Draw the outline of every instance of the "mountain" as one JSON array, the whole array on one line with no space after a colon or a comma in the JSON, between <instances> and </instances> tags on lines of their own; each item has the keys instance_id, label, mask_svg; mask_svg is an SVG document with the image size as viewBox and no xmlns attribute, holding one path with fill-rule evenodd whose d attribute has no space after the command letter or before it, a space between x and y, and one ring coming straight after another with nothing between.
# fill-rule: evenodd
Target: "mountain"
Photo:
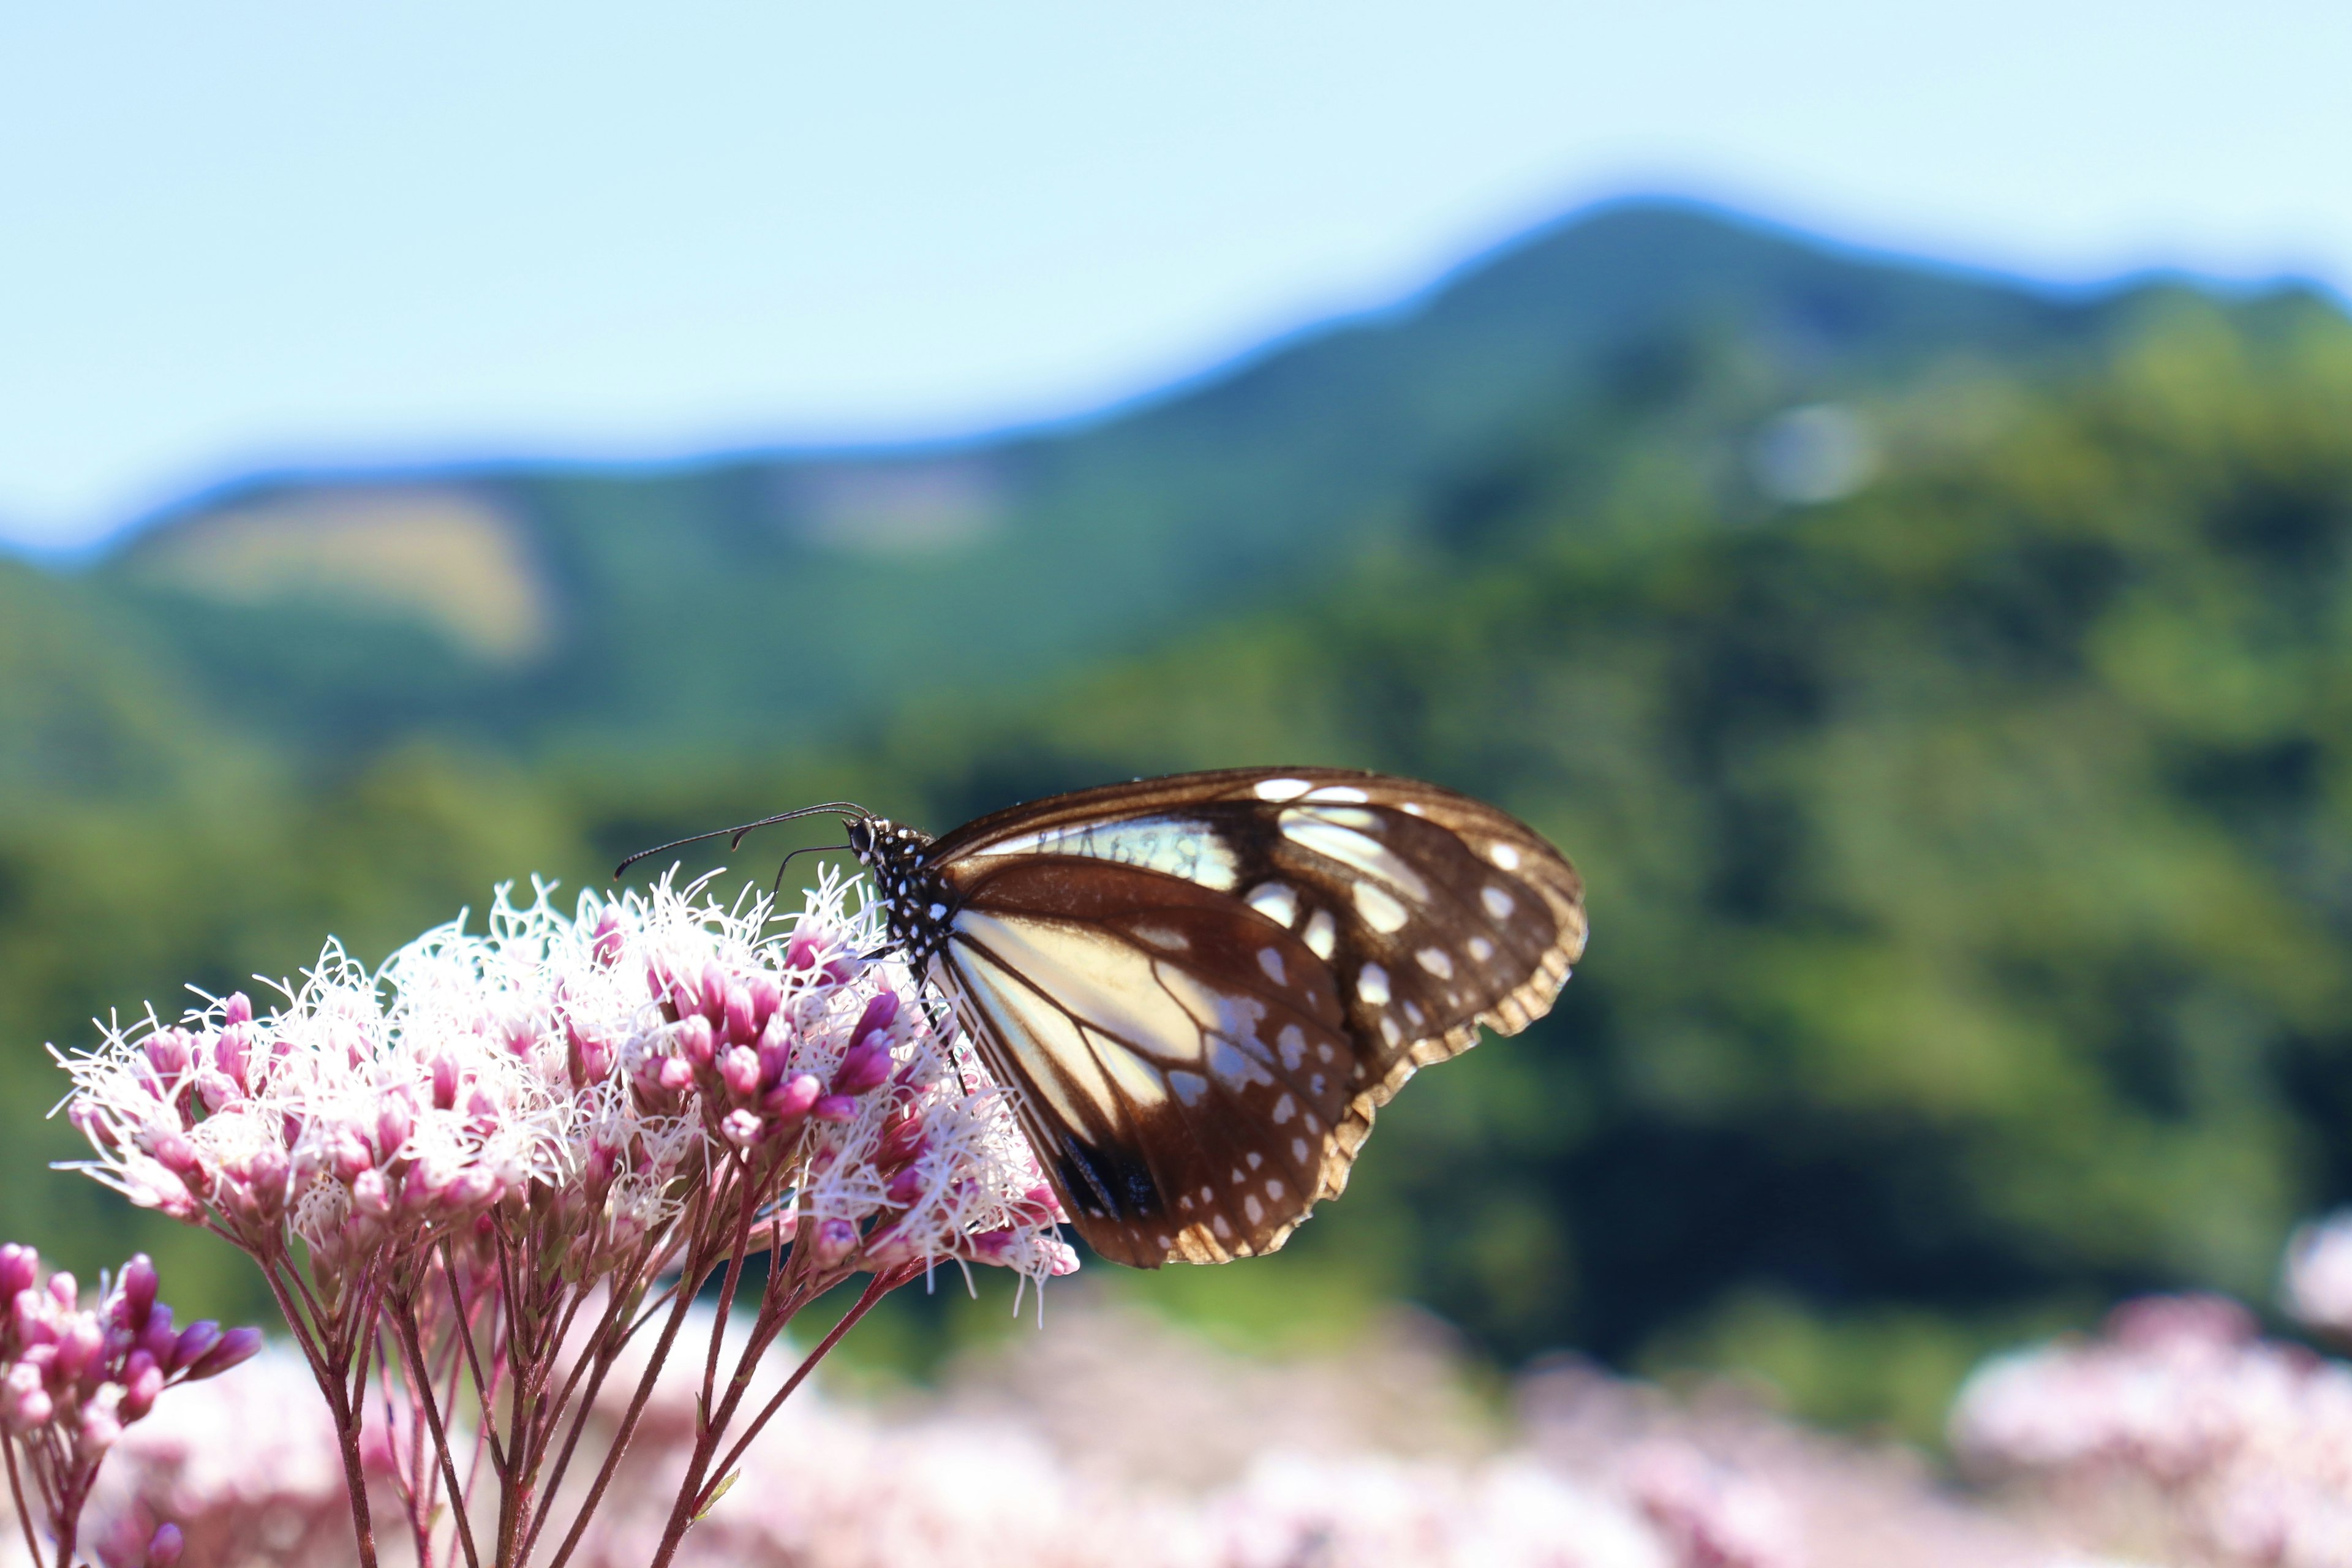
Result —
<instances>
[{"instance_id":1,"label":"mountain","mask_svg":"<svg viewBox=\"0 0 2352 1568\"><path fill-rule=\"evenodd\" d=\"M2098 312L2007 285L1843 253L1691 207L1634 204L1573 219L1471 266L1406 306L1307 333L1181 390L1075 426L935 447L732 458L654 469L487 468L449 474L288 478L230 488L138 529L96 573L173 643L173 657L218 704L307 753L339 756L422 730L517 752L682 747L741 756L793 738L844 737L912 692L995 689L1082 660L1139 649L1199 618L1312 588L1434 489L1475 513L1487 459L1537 431L1579 443L1582 463L1605 469L1622 421L1659 407L1681 408L1694 446L1718 445L1778 410L1948 356L2042 354L2085 331Z\"/></svg>"}]
</instances>

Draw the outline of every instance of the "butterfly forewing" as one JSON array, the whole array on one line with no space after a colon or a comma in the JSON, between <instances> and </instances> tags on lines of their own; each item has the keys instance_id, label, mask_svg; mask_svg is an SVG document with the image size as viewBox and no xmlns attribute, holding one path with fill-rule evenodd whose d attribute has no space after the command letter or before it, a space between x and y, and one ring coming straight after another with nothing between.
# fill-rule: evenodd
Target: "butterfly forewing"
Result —
<instances>
[{"instance_id":1,"label":"butterfly forewing","mask_svg":"<svg viewBox=\"0 0 2352 1568\"><path fill-rule=\"evenodd\" d=\"M996 1067L1024 1088L1023 1119L1082 1235L1119 1262L1213 1261L1274 1249L1319 1199L1338 1194L1376 1111L1417 1068L1468 1049L1482 1024L1512 1034L1548 1009L1584 944L1581 887L1572 868L1539 837L1504 813L1436 786L1350 771L1255 769L1191 774L1079 792L982 817L936 843L926 857L955 900L939 964Z\"/></svg>"}]
</instances>

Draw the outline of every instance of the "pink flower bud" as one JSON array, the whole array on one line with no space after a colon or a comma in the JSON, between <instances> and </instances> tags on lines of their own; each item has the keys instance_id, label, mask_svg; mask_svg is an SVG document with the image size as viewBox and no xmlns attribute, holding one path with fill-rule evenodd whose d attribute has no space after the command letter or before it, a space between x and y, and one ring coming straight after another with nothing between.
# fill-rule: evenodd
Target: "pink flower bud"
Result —
<instances>
[{"instance_id":1,"label":"pink flower bud","mask_svg":"<svg viewBox=\"0 0 2352 1568\"><path fill-rule=\"evenodd\" d=\"M728 1142L739 1148L748 1148L760 1138L762 1129L760 1118L750 1110L739 1109L730 1112L721 1120L719 1131Z\"/></svg>"},{"instance_id":2,"label":"pink flower bud","mask_svg":"<svg viewBox=\"0 0 2352 1568\"><path fill-rule=\"evenodd\" d=\"M124 1266L118 1288L122 1307L120 1321L133 1331L142 1328L156 1302L160 1285L159 1275L149 1257L142 1253L133 1256Z\"/></svg>"},{"instance_id":3,"label":"pink flower bud","mask_svg":"<svg viewBox=\"0 0 2352 1568\"><path fill-rule=\"evenodd\" d=\"M253 1153L246 1162L244 1178L247 1194L258 1217L266 1221L274 1219L284 1209L291 1172L287 1155L277 1149L263 1149Z\"/></svg>"},{"instance_id":4,"label":"pink flower bud","mask_svg":"<svg viewBox=\"0 0 2352 1568\"><path fill-rule=\"evenodd\" d=\"M772 1086L782 1080L790 1065L793 1041L791 1031L782 1015L771 1016L761 1031L756 1049L762 1084Z\"/></svg>"},{"instance_id":5,"label":"pink flower bud","mask_svg":"<svg viewBox=\"0 0 2352 1568\"><path fill-rule=\"evenodd\" d=\"M58 1306L68 1311L74 1310L79 1302L79 1287L75 1276L68 1271L58 1269L51 1275L47 1283L48 1293Z\"/></svg>"},{"instance_id":6,"label":"pink flower bud","mask_svg":"<svg viewBox=\"0 0 2352 1568\"><path fill-rule=\"evenodd\" d=\"M663 1059L658 1073L657 1081L661 1089L674 1092L685 1090L693 1081L693 1068L682 1058L672 1057Z\"/></svg>"},{"instance_id":7,"label":"pink flower bud","mask_svg":"<svg viewBox=\"0 0 2352 1568\"><path fill-rule=\"evenodd\" d=\"M257 1328L247 1326L230 1330L206 1352L188 1365L187 1378L192 1381L213 1377L227 1371L257 1354L263 1344L262 1331Z\"/></svg>"},{"instance_id":8,"label":"pink flower bud","mask_svg":"<svg viewBox=\"0 0 2352 1568\"><path fill-rule=\"evenodd\" d=\"M811 1241L814 1260L820 1268L829 1268L837 1266L857 1248L860 1235L853 1221L843 1218L832 1218L820 1222Z\"/></svg>"},{"instance_id":9,"label":"pink flower bud","mask_svg":"<svg viewBox=\"0 0 2352 1568\"><path fill-rule=\"evenodd\" d=\"M176 1176L184 1177L199 1167L200 1161L194 1145L178 1132L168 1129L152 1139L149 1151L158 1163Z\"/></svg>"},{"instance_id":10,"label":"pink flower bud","mask_svg":"<svg viewBox=\"0 0 2352 1568\"><path fill-rule=\"evenodd\" d=\"M857 1104L854 1097L842 1094L828 1094L819 1097L814 1102L811 1114L817 1120L831 1122L845 1122L855 1119Z\"/></svg>"},{"instance_id":11,"label":"pink flower bud","mask_svg":"<svg viewBox=\"0 0 2352 1568\"><path fill-rule=\"evenodd\" d=\"M98 1361L104 1343L104 1332L93 1317L77 1314L58 1336L55 1367L58 1378L68 1382L76 1381Z\"/></svg>"},{"instance_id":12,"label":"pink flower bud","mask_svg":"<svg viewBox=\"0 0 2352 1568\"><path fill-rule=\"evenodd\" d=\"M746 982L746 991L755 1028L763 1029L782 1005L782 989L773 975L763 970L754 972Z\"/></svg>"},{"instance_id":13,"label":"pink flower bud","mask_svg":"<svg viewBox=\"0 0 2352 1568\"><path fill-rule=\"evenodd\" d=\"M832 1088L835 1094L858 1095L870 1091L888 1080L893 1063L887 1047L878 1040L870 1038L848 1050L835 1076Z\"/></svg>"},{"instance_id":14,"label":"pink flower bud","mask_svg":"<svg viewBox=\"0 0 2352 1568\"><path fill-rule=\"evenodd\" d=\"M94 1404L85 1407L81 1416L78 1447L79 1453L87 1460L105 1454L119 1441L122 1434L122 1426L114 1412L103 1404Z\"/></svg>"},{"instance_id":15,"label":"pink flower bud","mask_svg":"<svg viewBox=\"0 0 2352 1568\"><path fill-rule=\"evenodd\" d=\"M170 1372L176 1373L185 1370L216 1347L224 1336L218 1322L200 1319L181 1332L166 1364Z\"/></svg>"},{"instance_id":16,"label":"pink flower bud","mask_svg":"<svg viewBox=\"0 0 2352 1568\"><path fill-rule=\"evenodd\" d=\"M867 1002L852 1034L853 1044L861 1041L869 1035L890 1026L897 1017L900 1003L897 993L886 990L878 993Z\"/></svg>"},{"instance_id":17,"label":"pink flower bud","mask_svg":"<svg viewBox=\"0 0 2352 1568\"><path fill-rule=\"evenodd\" d=\"M54 1344L57 1332L49 1316L53 1309L39 1290L28 1289L16 1296L12 1302L11 1318L16 1340L20 1345L41 1346Z\"/></svg>"},{"instance_id":18,"label":"pink flower bud","mask_svg":"<svg viewBox=\"0 0 2352 1568\"><path fill-rule=\"evenodd\" d=\"M4 1389L0 1389L0 1414L11 1426L21 1433L46 1426L55 1413L54 1402L42 1385L41 1375L37 1368L21 1363L8 1372Z\"/></svg>"},{"instance_id":19,"label":"pink flower bud","mask_svg":"<svg viewBox=\"0 0 2352 1568\"><path fill-rule=\"evenodd\" d=\"M238 1026L250 1023L255 1016L250 999L242 991L231 994L226 1000L224 1005L224 1023L227 1026Z\"/></svg>"},{"instance_id":20,"label":"pink flower bud","mask_svg":"<svg viewBox=\"0 0 2352 1568\"><path fill-rule=\"evenodd\" d=\"M120 1409L125 1421L141 1420L150 1410L164 1385L164 1373L151 1355L142 1350L133 1352L126 1363L121 1381L124 1390Z\"/></svg>"},{"instance_id":21,"label":"pink flower bud","mask_svg":"<svg viewBox=\"0 0 2352 1568\"><path fill-rule=\"evenodd\" d=\"M824 976L836 984L846 984L855 979L864 967L863 961L854 953L845 952L827 961L822 969Z\"/></svg>"},{"instance_id":22,"label":"pink flower bud","mask_svg":"<svg viewBox=\"0 0 2352 1568\"><path fill-rule=\"evenodd\" d=\"M30 1289L37 1280L37 1255L34 1248L13 1243L0 1245L0 1300L11 1300L21 1292Z\"/></svg>"},{"instance_id":23,"label":"pink flower bud","mask_svg":"<svg viewBox=\"0 0 2352 1568\"><path fill-rule=\"evenodd\" d=\"M814 1075L803 1073L795 1075L781 1083L762 1099L761 1108L770 1117L782 1123L790 1123L807 1116L821 1098L823 1086Z\"/></svg>"},{"instance_id":24,"label":"pink flower bud","mask_svg":"<svg viewBox=\"0 0 2352 1568\"><path fill-rule=\"evenodd\" d=\"M715 1036L709 1020L698 1013L685 1016L677 1026L675 1037L679 1054L695 1068L708 1067L713 1061L716 1046Z\"/></svg>"},{"instance_id":25,"label":"pink flower bud","mask_svg":"<svg viewBox=\"0 0 2352 1568\"><path fill-rule=\"evenodd\" d=\"M496 1175L477 1166L460 1172L448 1183L444 1191L445 1203L460 1211L482 1208L496 1203L501 1195L501 1184Z\"/></svg>"},{"instance_id":26,"label":"pink flower bud","mask_svg":"<svg viewBox=\"0 0 2352 1568\"><path fill-rule=\"evenodd\" d=\"M175 1568L182 1557L184 1546L183 1533L176 1525L167 1522L159 1526L151 1537L145 1551L145 1568Z\"/></svg>"},{"instance_id":27,"label":"pink flower bud","mask_svg":"<svg viewBox=\"0 0 2352 1568\"><path fill-rule=\"evenodd\" d=\"M214 1047L215 1061L220 1071L241 1090L247 1089L247 1067L250 1026L249 1023L238 1022L225 1026L216 1037Z\"/></svg>"},{"instance_id":28,"label":"pink flower bud","mask_svg":"<svg viewBox=\"0 0 2352 1568\"><path fill-rule=\"evenodd\" d=\"M581 1029L575 1020L568 1015L563 1018L567 1047L567 1068L573 1088L578 1089L602 1079L610 1068L611 1052L604 1042Z\"/></svg>"},{"instance_id":29,"label":"pink flower bud","mask_svg":"<svg viewBox=\"0 0 2352 1568\"><path fill-rule=\"evenodd\" d=\"M159 1366L171 1366L176 1347L177 1337L173 1325L173 1313L170 1306L159 1303L150 1315L137 1340L137 1350L146 1354Z\"/></svg>"},{"instance_id":30,"label":"pink flower bud","mask_svg":"<svg viewBox=\"0 0 2352 1568\"><path fill-rule=\"evenodd\" d=\"M759 1022L755 1020L753 1005L748 990L743 985L730 984L723 987L722 1019L726 1037L735 1043L747 1045L755 1041L759 1035Z\"/></svg>"},{"instance_id":31,"label":"pink flower bud","mask_svg":"<svg viewBox=\"0 0 2352 1568\"><path fill-rule=\"evenodd\" d=\"M334 1127L329 1135L329 1162L338 1178L347 1183L354 1180L363 1172L371 1170L374 1163L374 1152L362 1134L353 1127L344 1125Z\"/></svg>"},{"instance_id":32,"label":"pink flower bud","mask_svg":"<svg viewBox=\"0 0 2352 1568\"><path fill-rule=\"evenodd\" d=\"M597 963L608 969L617 962L623 950L624 942L621 918L617 909L608 903L601 910L594 928L592 952Z\"/></svg>"},{"instance_id":33,"label":"pink flower bud","mask_svg":"<svg viewBox=\"0 0 2352 1568\"><path fill-rule=\"evenodd\" d=\"M388 1216L394 1210L394 1197L383 1172L374 1168L368 1168L359 1173L352 1181L352 1198L354 1210L366 1217L379 1219Z\"/></svg>"},{"instance_id":34,"label":"pink flower bud","mask_svg":"<svg viewBox=\"0 0 2352 1568\"><path fill-rule=\"evenodd\" d=\"M916 1167L910 1165L900 1170L892 1178L886 1189L886 1197L892 1205L903 1208L911 1205L925 1189L927 1184L922 1173Z\"/></svg>"},{"instance_id":35,"label":"pink flower bud","mask_svg":"<svg viewBox=\"0 0 2352 1568\"><path fill-rule=\"evenodd\" d=\"M729 1089L739 1096L750 1096L758 1090L761 1072L757 1052L739 1045L728 1049L719 1058L719 1076Z\"/></svg>"},{"instance_id":36,"label":"pink flower bud","mask_svg":"<svg viewBox=\"0 0 2352 1568\"><path fill-rule=\"evenodd\" d=\"M715 959L708 959L705 963L699 976L698 991L702 1013L715 1028L724 1026L726 995L729 984L726 972Z\"/></svg>"},{"instance_id":37,"label":"pink flower bud","mask_svg":"<svg viewBox=\"0 0 2352 1568\"><path fill-rule=\"evenodd\" d=\"M432 1065L432 1082L433 1102L436 1109L446 1110L455 1109L459 1085L459 1069L454 1058L445 1054L436 1058Z\"/></svg>"},{"instance_id":38,"label":"pink flower bud","mask_svg":"<svg viewBox=\"0 0 2352 1568\"><path fill-rule=\"evenodd\" d=\"M1009 1228L971 1234L964 1239L963 1250L976 1261L994 1266L1002 1266L1006 1262L1013 1249L1018 1236L1014 1230Z\"/></svg>"},{"instance_id":39,"label":"pink flower bud","mask_svg":"<svg viewBox=\"0 0 2352 1568\"><path fill-rule=\"evenodd\" d=\"M496 1130L503 1120L503 1110L485 1088L476 1087L468 1098L467 1108L468 1128L478 1135L486 1136Z\"/></svg>"},{"instance_id":40,"label":"pink flower bud","mask_svg":"<svg viewBox=\"0 0 2352 1568\"><path fill-rule=\"evenodd\" d=\"M385 1095L378 1109L376 1131L376 1145L380 1160L388 1162L395 1157L407 1142L414 1129L415 1112L408 1093L404 1089L395 1088Z\"/></svg>"},{"instance_id":41,"label":"pink flower bud","mask_svg":"<svg viewBox=\"0 0 2352 1568\"><path fill-rule=\"evenodd\" d=\"M184 1070L190 1058L191 1038L185 1030L176 1027L166 1027L151 1034L143 1043L143 1050L150 1064L160 1076L167 1079L173 1078Z\"/></svg>"}]
</instances>

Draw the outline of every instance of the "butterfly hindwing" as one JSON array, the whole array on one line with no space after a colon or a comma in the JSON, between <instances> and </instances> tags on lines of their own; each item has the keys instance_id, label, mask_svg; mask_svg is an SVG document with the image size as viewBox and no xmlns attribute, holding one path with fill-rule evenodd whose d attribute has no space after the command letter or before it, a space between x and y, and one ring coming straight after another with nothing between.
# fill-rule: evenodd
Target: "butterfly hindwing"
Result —
<instances>
[{"instance_id":1,"label":"butterfly hindwing","mask_svg":"<svg viewBox=\"0 0 2352 1568\"><path fill-rule=\"evenodd\" d=\"M1482 1025L1513 1034L1548 1009L1584 942L1580 881L1557 850L1507 814L1435 785L1333 769L1252 769L1153 779L1059 796L981 818L929 847L926 858L955 902L941 962L997 1065L1026 1089L1023 1115L1083 1234L1107 1255L1127 1262L1213 1261L1276 1247L1317 1200L1339 1194L1376 1111L1417 1068L1468 1049ZM1180 1094L1220 1050L1229 1071L1194 1097ZM1282 1027L1294 1026L1307 1054L1286 1065ZM1261 1008L1254 1031L1235 1021Z\"/></svg>"},{"instance_id":2,"label":"butterfly hindwing","mask_svg":"<svg viewBox=\"0 0 2352 1568\"><path fill-rule=\"evenodd\" d=\"M1020 1086L1026 1128L1082 1235L1109 1258L1150 1267L1173 1258L1207 1263L1275 1249L1317 1198L1356 1089L1354 1050L1329 972L1302 942L1229 896L1157 872L1080 857L1020 855L990 858L967 883L939 965L996 1068Z\"/></svg>"}]
</instances>

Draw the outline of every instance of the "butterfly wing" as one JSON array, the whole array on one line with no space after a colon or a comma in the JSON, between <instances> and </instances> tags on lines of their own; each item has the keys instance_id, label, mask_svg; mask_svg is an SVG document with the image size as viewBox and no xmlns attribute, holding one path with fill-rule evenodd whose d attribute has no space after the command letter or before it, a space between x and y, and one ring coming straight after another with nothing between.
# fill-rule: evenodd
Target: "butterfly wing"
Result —
<instances>
[{"instance_id":1,"label":"butterfly wing","mask_svg":"<svg viewBox=\"0 0 2352 1568\"><path fill-rule=\"evenodd\" d=\"M1538 836L1506 814L1449 790L1381 775L1316 768L1195 773L1076 793L983 817L938 842L929 858L957 900L939 963L942 984L962 1002L995 1068L1024 1089L1022 1115L1080 1231L1097 1250L1122 1262L1216 1261L1276 1249L1318 1200L1338 1194L1377 1111L1418 1068L1467 1050L1483 1025L1514 1034L1549 1007L1585 941L1580 884L1571 866Z\"/></svg>"}]
</instances>

